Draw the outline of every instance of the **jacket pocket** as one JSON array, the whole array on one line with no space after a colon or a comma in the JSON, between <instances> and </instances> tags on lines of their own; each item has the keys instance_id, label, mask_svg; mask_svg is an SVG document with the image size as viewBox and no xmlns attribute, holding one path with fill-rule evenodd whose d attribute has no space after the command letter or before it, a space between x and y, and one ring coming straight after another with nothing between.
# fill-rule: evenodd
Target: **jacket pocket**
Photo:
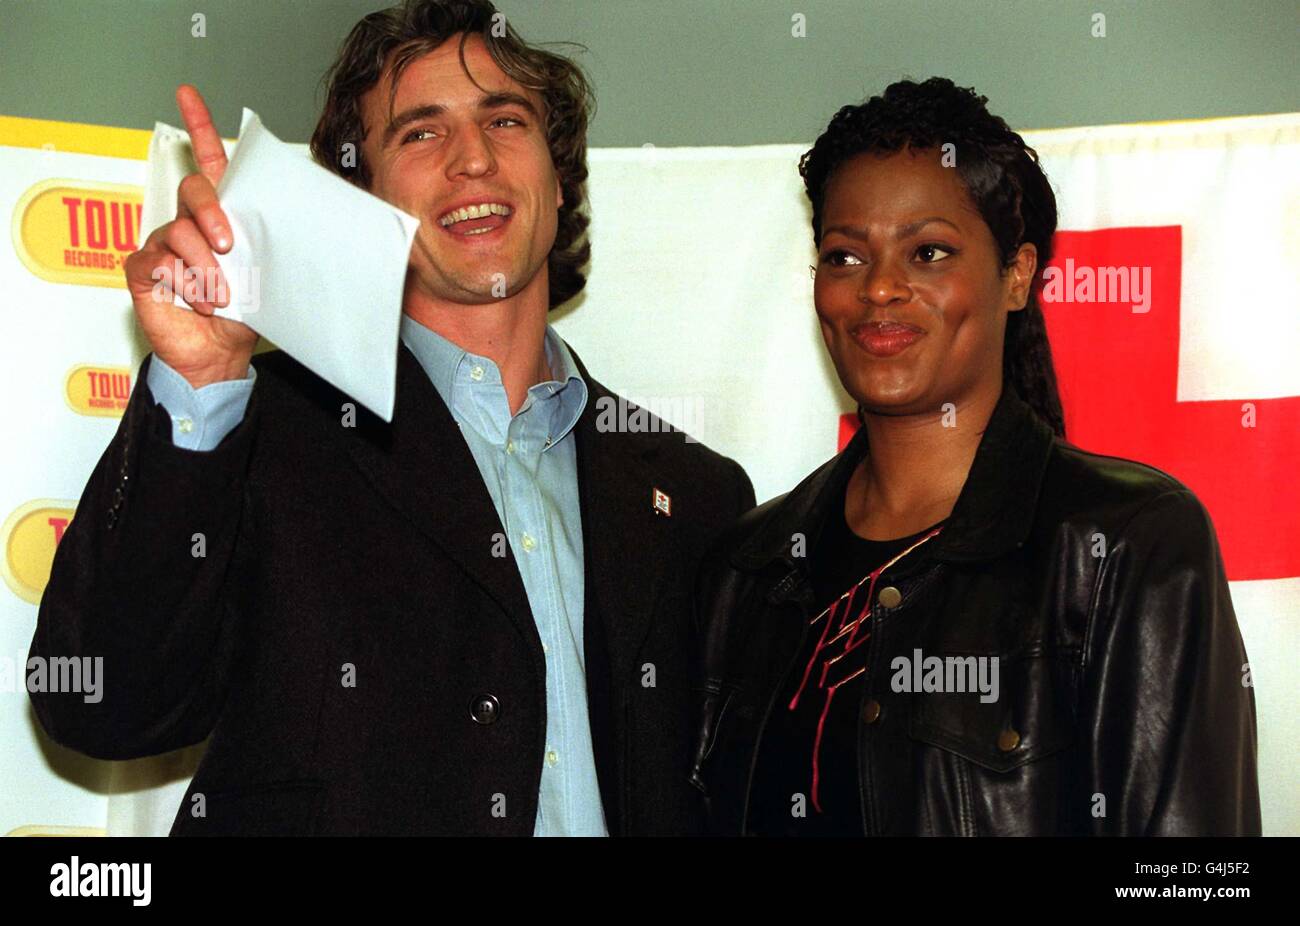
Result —
<instances>
[{"instance_id":1,"label":"jacket pocket","mask_svg":"<svg viewBox=\"0 0 1300 926\"><path fill-rule=\"evenodd\" d=\"M739 835L749 767L754 751L757 708L744 690L734 686L727 686L711 696L713 702L706 710L697 746L697 753L690 782L703 793L710 832L727 835Z\"/></svg>"},{"instance_id":2,"label":"jacket pocket","mask_svg":"<svg viewBox=\"0 0 1300 926\"><path fill-rule=\"evenodd\" d=\"M710 796L713 764L710 760L718 743L719 735L727 719L737 692L734 686L729 685L717 690L709 690L704 693L703 700L704 706L695 745L695 757L690 778L692 784L705 795L706 799Z\"/></svg>"},{"instance_id":3,"label":"jacket pocket","mask_svg":"<svg viewBox=\"0 0 1300 926\"><path fill-rule=\"evenodd\" d=\"M1069 808L1063 807L1069 778L1062 756L1076 738L1072 704L1073 668L1063 656L1037 654L1029 656L997 656L997 676L996 691L912 692L908 734L913 743L920 830L977 835L1057 832Z\"/></svg>"},{"instance_id":4,"label":"jacket pocket","mask_svg":"<svg viewBox=\"0 0 1300 926\"><path fill-rule=\"evenodd\" d=\"M318 815L326 789L323 782L313 779L297 779L208 790L191 786L175 818L170 835L177 836L270 836L311 835L315 832ZM200 795L204 798L201 803L194 799ZM201 806L202 816L195 814Z\"/></svg>"}]
</instances>

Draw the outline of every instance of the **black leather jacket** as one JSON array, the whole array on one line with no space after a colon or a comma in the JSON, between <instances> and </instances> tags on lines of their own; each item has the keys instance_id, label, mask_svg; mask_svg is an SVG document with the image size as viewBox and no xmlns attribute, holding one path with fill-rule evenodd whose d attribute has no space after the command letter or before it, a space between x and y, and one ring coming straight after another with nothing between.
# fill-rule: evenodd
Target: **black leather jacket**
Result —
<instances>
[{"instance_id":1,"label":"black leather jacket","mask_svg":"<svg viewBox=\"0 0 1300 926\"><path fill-rule=\"evenodd\" d=\"M1211 521L1198 500L1175 479L1142 464L1086 453L1059 440L1008 387L997 405L944 532L881 574L876 586L857 751L865 834L1087 835L1258 834L1261 828L1256 767L1256 726L1253 691L1243 683L1246 658ZM825 514L842 504L848 477L866 450L866 430L792 491L747 513L705 560L699 576L697 619L704 642L700 727L691 781L705 794L713 833L747 834L756 755L777 693L796 659L808 621L827 603L812 600L806 559L791 554L818 537ZM919 649L927 656L999 656L1001 696L988 704L972 693L893 691L891 663Z\"/></svg>"}]
</instances>

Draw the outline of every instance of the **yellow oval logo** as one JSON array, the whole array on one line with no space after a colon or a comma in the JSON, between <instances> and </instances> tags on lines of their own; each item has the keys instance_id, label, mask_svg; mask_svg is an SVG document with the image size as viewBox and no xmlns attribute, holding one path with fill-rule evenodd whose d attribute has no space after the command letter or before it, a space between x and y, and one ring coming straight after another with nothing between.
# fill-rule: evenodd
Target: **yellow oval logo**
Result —
<instances>
[{"instance_id":1,"label":"yellow oval logo","mask_svg":"<svg viewBox=\"0 0 1300 926\"><path fill-rule=\"evenodd\" d=\"M38 183L25 192L15 208L12 227L15 250L23 264L36 276L53 282L125 288L123 265L125 258L139 247L143 192L138 186L55 179Z\"/></svg>"},{"instance_id":2,"label":"yellow oval logo","mask_svg":"<svg viewBox=\"0 0 1300 926\"><path fill-rule=\"evenodd\" d=\"M127 405L131 388L131 370L126 367L108 367L81 365L70 370L65 383L65 398L70 407L79 414L92 416L121 417Z\"/></svg>"},{"instance_id":3,"label":"yellow oval logo","mask_svg":"<svg viewBox=\"0 0 1300 926\"><path fill-rule=\"evenodd\" d=\"M4 834L5 837L107 837L106 827L75 826L46 824L29 824L17 827Z\"/></svg>"},{"instance_id":4,"label":"yellow oval logo","mask_svg":"<svg viewBox=\"0 0 1300 926\"><path fill-rule=\"evenodd\" d=\"M33 604L38 604L48 582L55 550L74 515L76 502L42 499L26 503L10 514L0 529L0 540L3 544L4 556L0 564L0 572L5 582L16 595Z\"/></svg>"}]
</instances>

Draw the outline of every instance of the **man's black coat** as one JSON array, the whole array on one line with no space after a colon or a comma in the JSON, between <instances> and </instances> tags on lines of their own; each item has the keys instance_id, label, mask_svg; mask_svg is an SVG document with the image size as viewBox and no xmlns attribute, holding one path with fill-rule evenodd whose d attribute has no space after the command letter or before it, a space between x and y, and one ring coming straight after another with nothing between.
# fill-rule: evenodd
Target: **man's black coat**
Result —
<instances>
[{"instance_id":1,"label":"man's black coat","mask_svg":"<svg viewBox=\"0 0 1300 926\"><path fill-rule=\"evenodd\" d=\"M412 354L401 346L394 420L390 426L357 407L354 427L345 426L349 399L278 350L253 358L259 374L244 421L212 452L174 448L169 415L139 384L57 550L30 653L38 657L103 656L102 701L90 705L77 693L32 693L38 720L54 741L97 758L124 759L161 753L212 738L172 828L172 834L532 834L546 731L544 657L525 591L489 494L452 415ZM675 432L620 432L597 427L601 411L619 399L594 380L574 355L590 395L575 429L585 557L585 663L595 757L605 813L611 834L689 834L700 827L698 796L689 783L695 646L690 595L696 565L713 537L754 504L753 487L740 466ZM671 497L671 517L654 512L655 488ZM146 381L148 356L136 382Z\"/></svg>"}]
</instances>

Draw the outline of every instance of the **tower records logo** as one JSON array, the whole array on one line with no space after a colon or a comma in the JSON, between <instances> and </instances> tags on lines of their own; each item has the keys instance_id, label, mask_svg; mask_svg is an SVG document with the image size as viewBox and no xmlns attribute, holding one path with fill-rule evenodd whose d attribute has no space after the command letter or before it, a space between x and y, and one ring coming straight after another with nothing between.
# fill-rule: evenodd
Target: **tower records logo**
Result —
<instances>
[{"instance_id":1,"label":"tower records logo","mask_svg":"<svg viewBox=\"0 0 1300 926\"><path fill-rule=\"evenodd\" d=\"M48 582L55 550L74 514L76 502L40 499L28 502L11 513L0 529L0 543L3 547L3 557L0 561L0 576L16 595L33 604L39 604L44 588Z\"/></svg>"},{"instance_id":2,"label":"tower records logo","mask_svg":"<svg viewBox=\"0 0 1300 926\"><path fill-rule=\"evenodd\" d=\"M130 368L87 365L80 365L71 369L67 376L65 384L65 398L71 409L81 415L112 417L121 417L126 409L131 389L131 372Z\"/></svg>"},{"instance_id":3,"label":"tower records logo","mask_svg":"<svg viewBox=\"0 0 1300 926\"><path fill-rule=\"evenodd\" d=\"M138 248L143 197L141 189L135 186L63 179L53 179L36 184L23 194L14 211L12 229L15 250L22 263L35 275L51 282L125 288L123 265L127 256Z\"/></svg>"}]
</instances>

